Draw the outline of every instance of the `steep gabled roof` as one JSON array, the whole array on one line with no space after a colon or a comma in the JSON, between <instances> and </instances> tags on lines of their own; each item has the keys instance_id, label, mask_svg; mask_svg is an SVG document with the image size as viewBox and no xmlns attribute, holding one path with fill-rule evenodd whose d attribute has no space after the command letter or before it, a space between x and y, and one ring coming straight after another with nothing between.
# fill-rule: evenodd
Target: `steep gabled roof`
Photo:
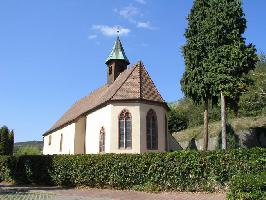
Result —
<instances>
[{"instance_id":1,"label":"steep gabled roof","mask_svg":"<svg viewBox=\"0 0 266 200\"><path fill-rule=\"evenodd\" d=\"M153 82L150 77L143 64L139 60L139 62L126 70L120 74L116 80L110 85L107 84L91 93L75 103L46 133L43 134L46 135L65 126L70 123L76 120L81 116L94 110L108 103L113 101L134 100L142 100L162 104L168 108Z\"/></svg>"}]
</instances>

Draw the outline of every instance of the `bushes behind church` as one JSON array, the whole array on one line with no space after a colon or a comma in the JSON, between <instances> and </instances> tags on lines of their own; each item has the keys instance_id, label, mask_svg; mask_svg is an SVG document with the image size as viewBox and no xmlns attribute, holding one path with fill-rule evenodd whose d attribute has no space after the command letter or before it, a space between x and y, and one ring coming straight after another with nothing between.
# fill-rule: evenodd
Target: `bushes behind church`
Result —
<instances>
[{"instance_id":1,"label":"bushes behind church","mask_svg":"<svg viewBox=\"0 0 266 200\"><path fill-rule=\"evenodd\" d=\"M13 181L23 184L53 185L74 186L85 186L105 188L148 190L201 191L212 191L226 188L231 178L236 175L242 172L246 173L251 172L255 173L266 171L266 149L257 148L253 149L242 149L226 151L201 152L191 151L181 151L169 153L121 154L85 155L75 155L71 156L67 155L51 156L22 156L18 157L0 156L0 180Z\"/></svg>"}]
</instances>

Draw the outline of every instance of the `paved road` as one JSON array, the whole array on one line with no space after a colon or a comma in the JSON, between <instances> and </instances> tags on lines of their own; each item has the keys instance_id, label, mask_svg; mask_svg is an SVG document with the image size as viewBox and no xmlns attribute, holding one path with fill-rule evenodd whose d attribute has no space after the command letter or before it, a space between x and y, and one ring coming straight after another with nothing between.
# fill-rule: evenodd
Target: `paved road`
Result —
<instances>
[{"instance_id":1,"label":"paved road","mask_svg":"<svg viewBox=\"0 0 266 200\"><path fill-rule=\"evenodd\" d=\"M185 193L167 192L155 194L156 193L150 193L131 191L122 191L103 189L64 189L56 187L0 187L0 200L136 200L197 200L225 200L225 194L221 193L210 193L212 194L204 193Z\"/></svg>"}]
</instances>

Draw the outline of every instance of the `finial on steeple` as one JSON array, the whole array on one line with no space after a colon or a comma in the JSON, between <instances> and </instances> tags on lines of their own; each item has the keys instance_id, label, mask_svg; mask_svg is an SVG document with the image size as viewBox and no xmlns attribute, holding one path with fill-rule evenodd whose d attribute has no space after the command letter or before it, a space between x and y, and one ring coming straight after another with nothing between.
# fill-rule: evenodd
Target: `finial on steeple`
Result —
<instances>
[{"instance_id":1,"label":"finial on steeple","mask_svg":"<svg viewBox=\"0 0 266 200\"><path fill-rule=\"evenodd\" d=\"M117 32L116 30L117 34L117 37L119 37L120 32L120 28L121 27L117 26Z\"/></svg>"}]
</instances>

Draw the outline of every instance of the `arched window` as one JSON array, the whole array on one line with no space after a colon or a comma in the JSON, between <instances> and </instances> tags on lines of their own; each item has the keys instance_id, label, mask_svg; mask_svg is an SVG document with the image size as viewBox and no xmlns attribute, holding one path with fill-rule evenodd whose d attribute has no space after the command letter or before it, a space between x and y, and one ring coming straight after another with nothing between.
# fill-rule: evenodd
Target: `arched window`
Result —
<instances>
[{"instance_id":1,"label":"arched window","mask_svg":"<svg viewBox=\"0 0 266 200\"><path fill-rule=\"evenodd\" d=\"M60 153L62 151L63 143L63 134L61 134L60 141Z\"/></svg>"},{"instance_id":2,"label":"arched window","mask_svg":"<svg viewBox=\"0 0 266 200\"><path fill-rule=\"evenodd\" d=\"M103 126L100 131L99 142L99 151L100 153L105 151L105 130Z\"/></svg>"},{"instance_id":3,"label":"arched window","mask_svg":"<svg viewBox=\"0 0 266 200\"><path fill-rule=\"evenodd\" d=\"M146 128L147 134L146 132L147 148L149 150L154 150L158 149L158 137L157 122L157 118L156 114L154 110L150 109L147 114L146 119Z\"/></svg>"},{"instance_id":4,"label":"arched window","mask_svg":"<svg viewBox=\"0 0 266 200\"><path fill-rule=\"evenodd\" d=\"M52 135L49 135L49 138L48 145L51 145L52 139Z\"/></svg>"},{"instance_id":5,"label":"arched window","mask_svg":"<svg viewBox=\"0 0 266 200\"><path fill-rule=\"evenodd\" d=\"M119 116L119 148L132 148L132 120L131 115L128 110L123 110Z\"/></svg>"}]
</instances>

